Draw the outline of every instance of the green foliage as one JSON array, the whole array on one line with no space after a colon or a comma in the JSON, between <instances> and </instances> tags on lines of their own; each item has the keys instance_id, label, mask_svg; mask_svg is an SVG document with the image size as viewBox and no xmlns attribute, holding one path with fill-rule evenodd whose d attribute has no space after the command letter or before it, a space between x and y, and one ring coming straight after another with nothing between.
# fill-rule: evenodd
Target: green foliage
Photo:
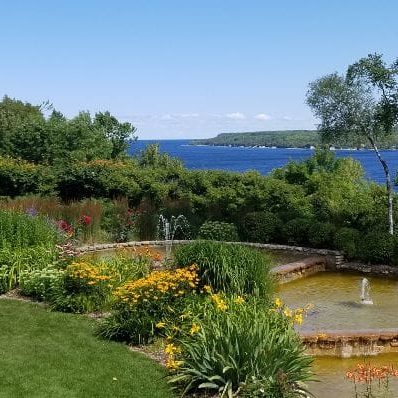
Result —
<instances>
[{"instance_id":1,"label":"green foliage","mask_svg":"<svg viewBox=\"0 0 398 398\"><path fill-rule=\"evenodd\" d=\"M52 288L48 295L50 299L51 306L57 310L67 312L85 312L102 311L110 309L114 301L113 292L116 288L129 280L135 280L144 277L149 271L151 260L148 256L138 255L133 255L126 253L119 253L114 256L97 260L91 259L82 259L67 266L59 281L51 286Z\"/></svg>"},{"instance_id":2,"label":"green foliage","mask_svg":"<svg viewBox=\"0 0 398 398\"><path fill-rule=\"evenodd\" d=\"M263 253L243 246L207 241L196 241L177 248L174 255L174 262L178 266L197 264L199 268L199 275L203 284L211 286L216 292L220 291L230 294L244 295L248 294L264 298L269 298L273 288L273 280L269 273L270 261Z\"/></svg>"},{"instance_id":3,"label":"green foliage","mask_svg":"<svg viewBox=\"0 0 398 398\"><path fill-rule=\"evenodd\" d=\"M361 235L359 231L353 228L343 227L336 231L334 239L334 244L337 249L343 251L346 258L349 260L361 257L360 249Z\"/></svg>"},{"instance_id":4,"label":"green foliage","mask_svg":"<svg viewBox=\"0 0 398 398\"><path fill-rule=\"evenodd\" d=\"M44 301L51 301L54 292L61 283L65 271L55 264L51 264L41 269L35 269L22 271L19 278L19 287L23 295L29 296L37 300Z\"/></svg>"},{"instance_id":5,"label":"green foliage","mask_svg":"<svg viewBox=\"0 0 398 398\"><path fill-rule=\"evenodd\" d=\"M199 327L198 333L188 333L178 341L181 348L183 363L171 379L171 383L183 386L185 392L189 392L201 390L211 390L222 396L232 397L239 390L243 396L252 396L273 398L306 396L301 391L299 383L308 380L311 375L310 367L313 359L306 355L296 333L284 316L279 313L267 310L261 302L237 303L232 299L224 299L227 304L227 310L221 310L216 306L207 304L203 310L206 315L198 321Z\"/></svg>"},{"instance_id":6,"label":"green foliage","mask_svg":"<svg viewBox=\"0 0 398 398\"><path fill-rule=\"evenodd\" d=\"M394 238L395 237L384 231L380 231L376 230L366 234L365 236L362 236L359 247L359 251L358 256L362 259L367 262L378 264L388 264L392 262L394 255Z\"/></svg>"},{"instance_id":7,"label":"green foliage","mask_svg":"<svg viewBox=\"0 0 398 398\"><path fill-rule=\"evenodd\" d=\"M7 157L0 157L0 195L13 197L21 195L41 193L42 194L52 194L55 189L55 181L56 181L54 173L49 167L42 165L37 165L18 159L14 159Z\"/></svg>"},{"instance_id":8,"label":"green foliage","mask_svg":"<svg viewBox=\"0 0 398 398\"><path fill-rule=\"evenodd\" d=\"M132 177L137 169L132 161L93 160L89 162L75 162L58 170L56 188L61 198L66 200L71 199L79 200L85 198L99 197L108 198L127 197L134 201L140 197L140 187Z\"/></svg>"},{"instance_id":9,"label":"green foliage","mask_svg":"<svg viewBox=\"0 0 398 398\"><path fill-rule=\"evenodd\" d=\"M387 192L388 216L389 233L393 234L394 227L393 212L393 196L391 178L388 165L378 150L380 139L390 137L397 126L398 120L398 75L397 71L398 59L391 66L387 66L380 54L370 54L365 58L361 59L348 67L345 77L335 73L323 77L311 83L307 95L307 102L312 109L315 115L320 121L319 130L324 141L335 139L360 139L368 141L371 147L375 152L385 174Z\"/></svg>"},{"instance_id":10,"label":"green foliage","mask_svg":"<svg viewBox=\"0 0 398 398\"><path fill-rule=\"evenodd\" d=\"M335 226L331 223L328 222L312 221L309 228L308 233L308 240L311 247L320 248L328 248L333 247L335 231Z\"/></svg>"},{"instance_id":11,"label":"green foliage","mask_svg":"<svg viewBox=\"0 0 398 398\"><path fill-rule=\"evenodd\" d=\"M34 270L40 270L45 268L50 264L54 264L58 259L58 252L53 245L44 245L30 247L2 247L0 250L0 292L3 293L16 287L20 281L21 275Z\"/></svg>"},{"instance_id":12,"label":"green foliage","mask_svg":"<svg viewBox=\"0 0 398 398\"><path fill-rule=\"evenodd\" d=\"M217 221L206 221L200 228L198 234L198 238L208 240L212 240L230 242L236 242L240 240L238 235L237 228L234 224L230 223L223 222Z\"/></svg>"},{"instance_id":13,"label":"green foliage","mask_svg":"<svg viewBox=\"0 0 398 398\"><path fill-rule=\"evenodd\" d=\"M135 128L129 123L121 123L108 112L96 114L94 118L87 112L81 112L72 119L68 119L54 109L49 117L45 118L43 111L52 109L52 106L47 104L36 106L13 99L5 96L0 103L0 155L23 159L35 163L58 164L62 162L66 164L71 161L88 161L99 158L106 159L112 159L123 157L127 148L128 140L135 133Z\"/></svg>"},{"instance_id":14,"label":"green foliage","mask_svg":"<svg viewBox=\"0 0 398 398\"><path fill-rule=\"evenodd\" d=\"M262 212L253 212L246 214L243 218L241 226L242 232L245 239L250 242L254 242L267 243L272 240L275 240L279 233L282 226L281 221L278 216L268 211Z\"/></svg>"},{"instance_id":15,"label":"green foliage","mask_svg":"<svg viewBox=\"0 0 398 398\"><path fill-rule=\"evenodd\" d=\"M142 167L160 168L173 169L180 169L183 167L182 162L178 159L172 157L166 153L161 153L160 149L158 144L150 144L136 156L138 163Z\"/></svg>"},{"instance_id":16,"label":"green foliage","mask_svg":"<svg viewBox=\"0 0 398 398\"><path fill-rule=\"evenodd\" d=\"M48 244L54 244L61 239L60 234L56 226L50 223L47 219L36 216L31 216L10 211L0 210L0 247L10 247L19 248L37 246L45 243Z\"/></svg>"},{"instance_id":17,"label":"green foliage","mask_svg":"<svg viewBox=\"0 0 398 398\"><path fill-rule=\"evenodd\" d=\"M133 281L129 281L115 292L116 300L113 314L104 321L99 329L99 334L105 337L140 344L150 342L160 330L156 324L168 317L178 320L187 304L195 298L199 282L196 266L173 270L153 271L148 277Z\"/></svg>"},{"instance_id":18,"label":"green foliage","mask_svg":"<svg viewBox=\"0 0 398 398\"><path fill-rule=\"evenodd\" d=\"M294 245L303 245L308 244L309 236L309 230L312 224L313 220L306 218L295 218L285 223L283 230L283 236L287 243Z\"/></svg>"}]
</instances>

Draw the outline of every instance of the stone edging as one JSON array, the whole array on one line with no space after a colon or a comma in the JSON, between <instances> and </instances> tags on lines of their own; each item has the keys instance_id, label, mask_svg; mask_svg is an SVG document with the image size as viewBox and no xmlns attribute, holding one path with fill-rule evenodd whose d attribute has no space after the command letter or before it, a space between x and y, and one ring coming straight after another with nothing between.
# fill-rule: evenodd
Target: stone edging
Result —
<instances>
[{"instance_id":1,"label":"stone edging","mask_svg":"<svg viewBox=\"0 0 398 398\"><path fill-rule=\"evenodd\" d=\"M340 271L350 271L357 272L374 275L385 276L394 276L398 277L398 267L396 267L385 265L368 265L361 263L351 262L347 262L336 266L336 269Z\"/></svg>"},{"instance_id":2,"label":"stone edging","mask_svg":"<svg viewBox=\"0 0 398 398\"><path fill-rule=\"evenodd\" d=\"M109 243L88 245L77 248L77 251L81 253L88 252L106 250L129 247L144 246L166 246L184 244L192 242L192 240L176 240L172 241L160 240L155 240L153 241L133 241L122 243ZM271 250L294 251L303 253L316 254L326 256L342 256L342 253L338 251L325 249L319 249L304 247L284 245L274 244L268 244L245 242L223 242L230 244L237 244L251 247L268 249Z\"/></svg>"},{"instance_id":3,"label":"stone edging","mask_svg":"<svg viewBox=\"0 0 398 398\"><path fill-rule=\"evenodd\" d=\"M346 330L334 330L324 331L320 333L310 332L303 331L299 333L303 343L306 347L306 350L309 354L319 356L336 356L344 358L348 358L354 356L375 355L383 353L398 352L398 328L385 328L382 329Z\"/></svg>"},{"instance_id":4,"label":"stone edging","mask_svg":"<svg viewBox=\"0 0 398 398\"><path fill-rule=\"evenodd\" d=\"M279 283L286 283L296 279L299 279L316 273L321 272L326 270L326 264L325 257L321 256L311 257L298 261L277 266L271 269L271 273L275 275Z\"/></svg>"}]
</instances>

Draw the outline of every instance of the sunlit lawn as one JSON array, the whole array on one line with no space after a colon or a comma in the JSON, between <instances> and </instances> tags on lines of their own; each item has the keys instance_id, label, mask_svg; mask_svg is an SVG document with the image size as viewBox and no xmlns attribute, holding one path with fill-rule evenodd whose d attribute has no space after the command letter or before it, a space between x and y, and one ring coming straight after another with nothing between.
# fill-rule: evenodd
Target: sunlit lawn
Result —
<instances>
[{"instance_id":1,"label":"sunlit lawn","mask_svg":"<svg viewBox=\"0 0 398 398\"><path fill-rule=\"evenodd\" d=\"M174 397L164 379L165 373L160 366L138 353L132 352L125 345L101 340L94 336L94 321L82 316L52 312L36 304L0 298L0 398L32 398L93 397L168 398Z\"/></svg>"}]
</instances>

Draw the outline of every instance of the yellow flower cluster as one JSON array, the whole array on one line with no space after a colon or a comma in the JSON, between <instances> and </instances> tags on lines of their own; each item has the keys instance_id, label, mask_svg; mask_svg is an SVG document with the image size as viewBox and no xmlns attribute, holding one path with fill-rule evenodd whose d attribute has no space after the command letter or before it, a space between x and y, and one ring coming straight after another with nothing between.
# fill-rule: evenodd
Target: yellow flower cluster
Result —
<instances>
[{"instance_id":1,"label":"yellow flower cluster","mask_svg":"<svg viewBox=\"0 0 398 398\"><path fill-rule=\"evenodd\" d=\"M162 260L162 256L160 252L159 252L154 249L147 246L142 246L140 247L134 247L133 250L134 254L138 256L142 256L147 257L154 261L160 261Z\"/></svg>"},{"instance_id":2,"label":"yellow flower cluster","mask_svg":"<svg viewBox=\"0 0 398 398\"><path fill-rule=\"evenodd\" d=\"M110 281L111 277L103 274L101 268L95 266L87 262L74 262L68 266L67 269L68 274L73 278L79 279L83 281L84 280L89 285L94 285L106 281Z\"/></svg>"},{"instance_id":3,"label":"yellow flower cluster","mask_svg":"<svg viewBox=\"0 0 398 398\"><path fill-rule=\"evenodd\" d=\"M274 306L273 311L277 311L281 313L287 318L294 324L300 325L303 323L303 319L305 315L312 307L312 305L310 304L303 308L300 308L292 309L286 306L278 296L274 301Z\"/></svg>"},{"instance_id":4,"label":"yellow flower cluster","mask_svg":"<svg viewBox=\"0 0 398 398\"><path fill-rule=\"evenodd\" d=\"M198 324L194 323L192 325L189 333L192 335L196 334L197 333L201 330L201 328Z\"/></svg>"},{"instance_id":5,"label":"yellow flower cluster","mask_svg":"<svg viewBox=\"0 0 398 398\"><path fill-rule=\"evenodd\" d=\"M225 311L229 308L228 307L225 300L219 295L221 294L213 294L212 296L211 294L211 299L214 303L217 306L215 307L221 311Z\"/></svg>"},{"instance_id":6,"label":"yellow flower cluster","mask_svg":"<svg viewBox=\"0 0 398 398\"><path fill-rule=\"evenodd\" d=\"M197 273L198 269L197 265L193 265L185 268L179 268L174 270L156 271L152 272L149 276L133 281L128 282L116 290L115 295L118 300L125 302L133 306L140 302L143 302L162 299L164 296L177 298L183 296L196 290L200 280Z\"/></svg>"},{"instance_id":7,"label":"yellow flower cluster","mask_svg":"<svg viewBox=\"0 0 398 398\"><path fill-rule=\"evenodd\" d=\"M167 344L164 350L164 351L166 355L166 367L171 370L174 370L180 367L183 363L184 362L176 359L177 355L181 353L181 349L173 343L168 343L170 344Z\"/></svg>"}]
</instances>

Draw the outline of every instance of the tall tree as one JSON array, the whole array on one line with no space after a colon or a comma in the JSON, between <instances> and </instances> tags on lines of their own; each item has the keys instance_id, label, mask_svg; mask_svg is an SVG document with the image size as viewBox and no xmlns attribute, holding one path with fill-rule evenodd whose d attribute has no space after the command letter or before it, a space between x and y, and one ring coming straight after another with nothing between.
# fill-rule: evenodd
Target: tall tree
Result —
<instances>
[{"instance_id":1,"label":"tall tree","mask_svg":"<svg viewBox=\"0 0 398 398\"><path fill-rule=\"evenodd\" d=\"M344 76L334 73L323 77L311 83L307 95L307 103L312 109L316 117L320 119L319 129L322 139L327 142L343 138L366 138L375 152L384 170L387 193L388 221L390 235L394 233L393 206L393 197L391 175L389 167L378 148L378 142L392 134L394 128L398 122L398 60L388 66L380 54L371 54L349 66Z\"/></svg>"},{"instance_id":2,"label":"tall tree","mask_svg":"<svg viewBox=\"0 0 398 398\"><path fill-rule=\"evenodd\" d=\"M94 125L104 131L105 135L112 145L111 155L110 155L113 159L118 157L125 153L128 147L128 140L134 138L133 135L136 131L136 128L131 124L127 122L120 122L113 116L107 111L105 112L100 112L95 114Z\"/></svg>"}]
</instances>

